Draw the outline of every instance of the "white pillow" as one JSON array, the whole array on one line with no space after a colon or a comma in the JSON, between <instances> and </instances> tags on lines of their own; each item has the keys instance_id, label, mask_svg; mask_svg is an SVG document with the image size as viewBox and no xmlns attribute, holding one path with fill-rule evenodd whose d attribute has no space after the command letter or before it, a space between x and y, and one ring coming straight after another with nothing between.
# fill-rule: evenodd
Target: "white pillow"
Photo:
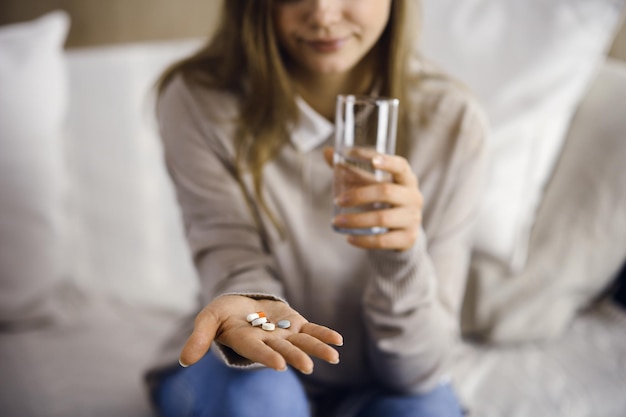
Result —
<instances>
[{"instance_id":1,"label":"white pillow","mask_svg":"<svg viewBox=\"0 0 626 417\"><path fill-rule=\"evenodd\" d=\"M67 99L65 69L62 50L69 24L68 16L63 12L54 12L32 21L0 27L0 323L12 325L25 320L40 319L45 315L45 300L52 289L62 278L62 246L61 229L64 189L63 157L61 146L61 133Z\"/></svg>"},{"instance_id":2,"label":"white pillow","mask_svg":"<svg viewBox=\"0 0 626 417\"><path fill-rule=\"evenodd\" d=\"M179 311L195 306L198 282L184 235L180 214L173 189L162 158L162 150L156 127L154 101L151 90L160 73L175 60L190 54L201 45L201 40L189 40L148 42L67 50L68 71L70 78L66 155L70 172L70 250L73 255L71 277L77 284L88 291L110 296L125 303Z\"/></svg>"},{"instance_id":3,"label":"white pillow","mask_svg":"<svg viewBox=\"0 0 626 417\"><path fill-rule=\"evenodd\" d=\"M520 271L526 262L530 232L543 191L559 155L569 122L599 63L604 62L604 56L614 36L625 0L462 0L424 0L423 53L470 87L485 107L492 129L489 145L491 163L486 192L480 207L475 243L478 251L496 260L513 272Z\"/></svg>"},{"instance_id":4,"label":"white pillow","mask_svg":"<svg viewBox=\"0 0 626 417\"><path fill-rule=\"evenodd\" d=\"M590 307L607 288L626 260L626 172L624 165L626 154L626 63L608 59L578 108L555 170L546 188L530 238L528 261L520 273L509 274L496 264L479 256L474 258L467 287L466 305L462 316L464 333L481 337L490 341L506 343L552 339L563 334L581 312Z\"/></svg>"}]
</instances>

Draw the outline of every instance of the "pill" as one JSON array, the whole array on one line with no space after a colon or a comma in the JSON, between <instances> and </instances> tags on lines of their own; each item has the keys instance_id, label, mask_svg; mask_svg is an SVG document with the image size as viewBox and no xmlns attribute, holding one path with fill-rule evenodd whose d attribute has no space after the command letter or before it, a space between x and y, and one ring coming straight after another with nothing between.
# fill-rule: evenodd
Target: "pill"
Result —
<instances>
[{"instance_id":1,"label":"pill","mask_svg":"<svg viewBox=\"0 0 626 417\"><path fill-rule=\"evenodd\" d=\"M256 319L262 317L266 317L266 314L262 311L258 311L260 312L251 313L246 316L246 320L249 322L251 322Z\"/></svg>"},{"instance_id":2,"label":"pill","mask_svg":"<svg viewBox=\"0 0 626 417\"><path fill-rule=\"evenodd\" d=\"M262 324L262 329L268 331L274 331L275 329L275 325L272 323L267 322Z\"/></svg>"},{"instance_id":3,"label":"pill","mask_svg":"<svg viewBox=\"0 0 626 417\"><path fill-rule=\"evenodd\" d=\"M260 326L268 322L267 318L265 317L259 317L251 322L252 326Z\"/></svg>"},{"instance_id":4,"label":"pill","mask_svg":"<svg viewBox=\"0 0 626 417\"><path fill-rule=\"evenodd\" d=\"M283 329L287 329L289 328L291 324L289 320L279 320L277 324L278 327Z\"/></svg>"}]
</instances>

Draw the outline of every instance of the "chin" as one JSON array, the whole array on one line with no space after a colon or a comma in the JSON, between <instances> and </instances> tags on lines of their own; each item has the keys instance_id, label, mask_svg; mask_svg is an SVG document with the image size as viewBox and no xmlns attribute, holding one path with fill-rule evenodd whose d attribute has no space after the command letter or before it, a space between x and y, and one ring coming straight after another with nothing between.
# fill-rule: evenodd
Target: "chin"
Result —
<instances>
[{"instance_id":1,"label":"chin","mask_svg":"<svg viewBox=\"0 0 626 417\"><path fill-rule=\"evenodd\" d=\"M312 71L320 75L326 75L330 76L335 75L339 75L350 71L355 65L344 63L326 63L324 64L319 64L312 67L311 68Z\"/></svg>"}]
</instances>

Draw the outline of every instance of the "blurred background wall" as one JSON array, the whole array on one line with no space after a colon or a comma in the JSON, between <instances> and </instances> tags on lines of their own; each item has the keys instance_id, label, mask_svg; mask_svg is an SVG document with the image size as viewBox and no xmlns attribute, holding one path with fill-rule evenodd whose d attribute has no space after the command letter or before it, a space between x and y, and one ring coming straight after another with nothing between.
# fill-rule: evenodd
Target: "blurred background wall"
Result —
<instances>
[{"instance_id":1,"label":"blurred background wall","mask_svg":"<svg viewBox=\"0 0 626 417\"><path fill-rule=\"evenodd\" d=\"M68 11L72 18L72 26L67 43L67 47L75 47L159 39L159 40L202 36L211 34L217 22L217 13L222 0L0 0L0 24L4 24L34 18L48 11L59 8ZM616 38L611 50L611 55L626 61L626 25L622 25L622 29Z\"/></svg>"},{"instance_id":2,"label":"blurred background wall","mask_svg":"<svg viewBox=\"0 0 626 417\"><path fill-rule=\"evenodd\" d=\"M88 46L150 40L161 40L202 36L210 34L216 25L218 8L222 0L0 0L0 25L30 19L55 9L63 9L69 12L72 23L66 46L71 47Z\"/></svg>"}]
</instances>

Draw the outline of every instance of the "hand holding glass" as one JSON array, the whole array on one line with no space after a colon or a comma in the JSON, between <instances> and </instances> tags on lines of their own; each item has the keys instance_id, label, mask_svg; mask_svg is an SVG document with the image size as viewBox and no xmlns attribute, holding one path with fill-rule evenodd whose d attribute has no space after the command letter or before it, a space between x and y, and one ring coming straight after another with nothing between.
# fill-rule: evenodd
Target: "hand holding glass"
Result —
<instances>
[{"instance_id":1,"label":"hand holding glass","mask_svg":"<svg viewBox=\"0 0 626 417\"><path fill-rule=\"evenodd\" d=\"M373 167L372 159L379 154L395 154L398 109L399 103L398 99L365 96L339 95L337 99L335 122L336 130L334 160L334 195L335 199L347 191L372 184L391 181L391 174ZM384 203L375 203L354 207L342 207L334 203L333 215L362 212L383 209L389 206ZM333 226L336 232L351 234L378 234L388 232L385 227L375 227L358 229Z\"/></svg>"}]
</instances>

